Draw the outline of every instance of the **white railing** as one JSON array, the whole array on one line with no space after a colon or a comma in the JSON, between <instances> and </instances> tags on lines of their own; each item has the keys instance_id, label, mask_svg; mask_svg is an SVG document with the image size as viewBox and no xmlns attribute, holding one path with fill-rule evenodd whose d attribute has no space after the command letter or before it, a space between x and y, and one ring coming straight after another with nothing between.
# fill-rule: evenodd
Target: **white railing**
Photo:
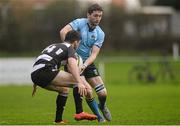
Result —
<instances>
[{"instance_id":1,"label":"white railing","mask_svg":"<svg viewBox=\"0 0 180 126\"><path fill-rule=\"evenodd\" d=\"M21 85L28 84L32 84L32 82L30 76L31 71L34 60L34 58L0 58L0 85L10 84Z\"/></svg>"},{"instance_id":2,"label":"white railing","mask_svg":"<svg viewBox=\"0 0 180 126\"><path fill-rule=\"evenodd\" d=\"M32 83L30 76L31 70L32 70L32 66L35 60L35 58L0 58L0 85L14 84L15 85L31 85ZM103 79L105 79L105 63L110 62L141 62L145 60L149 60L151 62L157 62L163 59L161 58L163 57L148 57L147 59L144 57L101 57L101 58L99 57L98 61L97 59L99 69L99 73L100 72ZM172 60L172 57L168 57L167 59Z\"/></svg>"}]
</instances>

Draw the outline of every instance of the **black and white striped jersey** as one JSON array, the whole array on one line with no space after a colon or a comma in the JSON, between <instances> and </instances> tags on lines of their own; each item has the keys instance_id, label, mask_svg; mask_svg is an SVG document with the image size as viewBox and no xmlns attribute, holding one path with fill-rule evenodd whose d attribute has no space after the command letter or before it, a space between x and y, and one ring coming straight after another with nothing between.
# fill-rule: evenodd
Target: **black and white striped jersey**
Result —
<instances>
[{"instance_id":1,"label":"black and white striped jersey","mask_svg":"<svg viewBox=\"0 0 180 126\"><path fill-rule=\"evenodd\" d=\"M76 58L75 53L75 52L74 48L71 46L72 45L66 42L62 43L53 44L45 48L38 57L37 57L35 62L33 66L33 71L31 72L33 72L45 66L51 66L57 69L59 69L62 63L62 62L67 61L68 58L71 57Z\"/></svg>"}]
</instances>

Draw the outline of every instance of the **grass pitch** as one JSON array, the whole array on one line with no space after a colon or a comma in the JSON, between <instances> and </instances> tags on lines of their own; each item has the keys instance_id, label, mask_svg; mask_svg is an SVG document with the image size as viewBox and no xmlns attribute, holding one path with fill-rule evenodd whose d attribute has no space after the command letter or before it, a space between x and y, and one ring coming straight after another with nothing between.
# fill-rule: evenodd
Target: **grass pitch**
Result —
<instances>
[{"instance_id":1,"label":"grass pitch","mask_svg":"<svg viewBox=\"0 0 180 126\"><path fill-rule=\"evenodd\" d=\"M108 89L109 95L107 103L112 113L112 121L105 123L106 125L113 124L154 124L159 125L176 124L180 124L180 99L180 86L178 85L128 85L108 84ZM31 97L31 87L27 86L0 86L0 124L17 124L15 125L24 124L28 124L32 125L37 124L46 124L50 125L53 124L55 108L56 93L47 91L39 88L39 90L34 98ZM71 91L68 99L64 114L64 119L66 119L70 122L69 124L85 125L86 124L98 124L97 121L80 121L78 122L73 119L73 115L75 111L74 104ZM90 110L84 101L84 110L90 112Z\"/></svg>"},{"instance_id":2,"label":"grass pitch","mask_svg":"<svg viewBox=\"0 0 180 126\"><path fill-rule=\"evenodd\" d=\"M176 125L180 125L180 83L179 79L180 74L175 74L177 75L175 83L169 80L160 80L160 79L153 83L148 83L140 82L136 80L130 81L128 79L128 71L132 68L133 64L129 63L106 63L105 75L106 74L105 82L108 92L107 105L111 111L112 117L112 121L104 123L106 125L132 125L130 124L139 125L167 125L171 124ZM49 125L53 124L54 119L56 94L55 92L50 92L43 89L39 88L35 97L31 97L32 86L10 86L0 86L0 125L27 125L25 124L32 125ZM64 113L64 119L68 120L70 125L98 125L97 121L78 121L78 122L73 119L73 115L75 112L74 101L72 95L72 89L69 94L66 106ZM91 112L84 99L83 105L86 112ZM153 70L157 71L158 66L152 64ZM177 66L180 66L178 63ZM96 94L93 95L96 96Z\"/></svg>"}]
</instances>

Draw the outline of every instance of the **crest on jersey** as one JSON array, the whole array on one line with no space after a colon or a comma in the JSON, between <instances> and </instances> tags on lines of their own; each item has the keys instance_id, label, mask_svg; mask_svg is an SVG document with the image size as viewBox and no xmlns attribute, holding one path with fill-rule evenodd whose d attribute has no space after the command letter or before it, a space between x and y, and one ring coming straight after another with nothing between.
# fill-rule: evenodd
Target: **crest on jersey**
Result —
<instances>
[{"instance_id":1,"label":"crest on jersey","mask_svg":"<svg viewBox=\"0 0 180 126\"><path fill-rule=\"evenodd\" d=\"M91 39L94 39L94 41L96 37L95 36L95 35L91 35Z\"/></svg>"}]
</instances>

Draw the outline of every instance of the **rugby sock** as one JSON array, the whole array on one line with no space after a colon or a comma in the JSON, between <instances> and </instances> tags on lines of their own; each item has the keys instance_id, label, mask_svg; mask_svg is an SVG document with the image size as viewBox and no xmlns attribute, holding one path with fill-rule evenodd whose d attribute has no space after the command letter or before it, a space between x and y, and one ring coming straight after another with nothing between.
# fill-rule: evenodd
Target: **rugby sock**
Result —
<instances>
[{"instance_id":1,"label":"rugby sock","mask_svg":"<svg viewBox=\"0 0 180 126\"><path fill-rule=\"evenodd\" d=\"M78 87L74 87L73 89L73 93L74 99L76 110L76 114L78 114L82 112L83 112L82 102L82 98L80 94L78 92Z\"/></svg>"},{"instance_id":2,"label":"rugby sock","mask_svg":"<svg viewBox=\"0 0 180 126\"><path fill-rule=\"evenodd\" d=\"M55 122L59 122L62 121L62 116L64 109L67 99L67 94L66 93L62 93L58 95L56 99L56 113Z\"/></svg>"},{"instance_id":3,"label":"rugby sock","mask_svg":"<svg viewBox=\"0 0 180 126\"><path fill-rule=\"evenodd\" d=\"M100 106L98 107L103 108L104 108L106 100L106 96L100 96L98 97L100 104L99 103ZM99 85L95 86L95 90L97 94L104 90L105 90L105 88L104 84L97 84Z\"/></svg>"},{"instance_id":4,"label":"rugby sock","mask_svg":"<svg viewBox=\"0 0 180 126\"><path fill-rule=\"evenodd\" d=\"M100 107L101 108L103 109L105 107L106 97L107 96L102 96L98 97L99 101L100 105L99 103Z\"/></svg>"},{"instance_id":5,"label":"rugby sock","mask_svg":"<svg viewBox=\"0 0 180 126\"><path fill-rule=\"evenodd\" d=\"M95 100L94 98L90 99L86 99L86 101L88 104L93 113L98 117L98 120L103 118L100 113L98 109L98 105Z\"/></svg>"}]
</instances>

